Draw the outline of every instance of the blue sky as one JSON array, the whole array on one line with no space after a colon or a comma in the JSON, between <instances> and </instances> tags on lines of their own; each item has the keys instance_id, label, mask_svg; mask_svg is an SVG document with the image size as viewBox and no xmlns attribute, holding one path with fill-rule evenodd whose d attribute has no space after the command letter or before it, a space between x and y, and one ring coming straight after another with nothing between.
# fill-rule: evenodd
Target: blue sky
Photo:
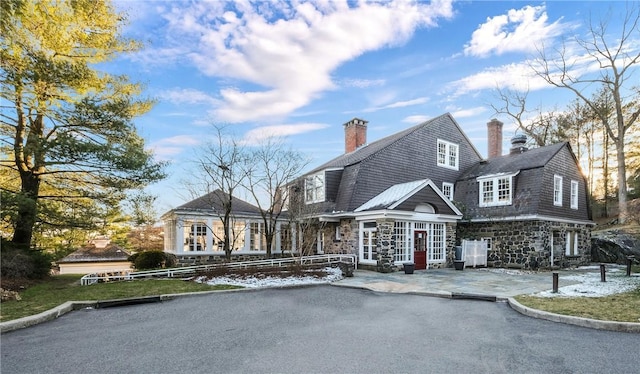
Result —
<instances>
[{"instance_id":1,"label":"blue sky","mask_svg":"<svg viewBox=\"0 0 640 374\"><path fill-rule=\"evenodd\" d=\"M494 116L504 121L504 150L515 130L513 123L495 114L490 104L499 104L495 96L496 87L529 91L528 106L544 110L563 109L573 98L570 92L551 87L535 76L528 66L538 47L555 48L564 45L575 54L577 66L587 72L594 67L580 64L580 50L574 49L573 38L587 35L589 18L612 12L614 18L626 9L624 2L560 1L536 2L514 1L423 1L375 2L318 0L311 2L259 1L119 1L117 8L128 13L129 23L123 34L144 42L146 47L138 53L121 57L107 65L109 72L126 74L146 86L145 94L158 100L153 110L135 121L140 133L159 159L171 161L167 179L150 187L148 191L159 196L158 212L162 213L191 199L181 186L181 180L198 177L186 164L201 143L212 136L213 125L227 125L249 145L266 136L286 136L287 142L310 158L309 169L345 152L342 124L355 117L369 121L367 139L371 142L446 112L451 112L482 155L486 156L486 123Z\"/></svg>"}]
</instances>

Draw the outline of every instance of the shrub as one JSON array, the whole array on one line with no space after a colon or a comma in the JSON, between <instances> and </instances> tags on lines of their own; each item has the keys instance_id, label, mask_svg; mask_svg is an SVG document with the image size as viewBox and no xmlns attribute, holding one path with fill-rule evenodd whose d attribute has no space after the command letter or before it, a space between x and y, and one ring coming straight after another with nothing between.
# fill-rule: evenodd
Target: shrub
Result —
<instances>
[{"instance_id":1,"label":"shrub","mask_svg":"<svg viewBox=\"0 0 640 374\"><path fill-rule=\"evenodd\" d=\"M128 260L132 262L137 270L143 270L160 268L165 267L170 267L175 266L176 260L174 255L165 253L161 251L143 251L129 256Z\"/></svg>"},{"instance_id":2,"label":"shrub","mask_svg":"<svg viewBox=\"0 0 640 374\"><path fill-rule=\"evenodd\" d=\"M25 249L14 246L11 242L3 240L1 244L3 249L0 253L0 272L3 277L14 278L42 279L49 275L51 268L51 257L47 253L37 250L29 249Z\"/></svg>"}]
</instances>

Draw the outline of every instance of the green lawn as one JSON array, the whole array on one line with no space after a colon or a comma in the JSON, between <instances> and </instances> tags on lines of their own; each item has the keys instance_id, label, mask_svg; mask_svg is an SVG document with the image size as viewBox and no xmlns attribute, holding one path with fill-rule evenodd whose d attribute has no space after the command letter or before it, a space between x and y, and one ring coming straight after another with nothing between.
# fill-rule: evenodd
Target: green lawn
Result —
<instances>
[{"instance_id":1,"label":"green lawn","mask_svg":"<svg viewBox=\"0 0 640 374\"><path fill-rule=\"evenodd\" d=\"M548 298L529 296L530 295L514 297L518 302L528 307L558 314L575 316L593 319L623 322L631 322L640 323L640 287L634 291L596 298L584 297L578 297L566 298L560 297Z\"/></svg>"},{"instance_id":2,"label":"green lawn","mask_svg":"<svg viewBox=\"0 0 640 374\"><path fill-rule=\"evenodd\" d=\"M28 288L19 294L23 300L2 302L0 306L0 321L6 321L40 313L68 301L92 301L118 299L123 298L192 292L240 288L235 286L221 285L214 286L176 279L154 279L130 281L102 283L89 286L81 286L79 282L81 275L58 275L50 278L46 281Z\"/></svg>"}]
</instances>

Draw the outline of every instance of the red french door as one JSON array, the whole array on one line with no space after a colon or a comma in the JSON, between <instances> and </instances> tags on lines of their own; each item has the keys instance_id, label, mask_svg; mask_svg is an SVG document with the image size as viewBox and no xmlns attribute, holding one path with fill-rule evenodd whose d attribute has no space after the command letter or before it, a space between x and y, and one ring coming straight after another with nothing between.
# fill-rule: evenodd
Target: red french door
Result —
<instances>
[{"instance_id":1,"label":"red french door","mask_svg":"<svg viewBox=\"0 0 640 374\"><path fill-rule=\"evenodd\" d=\"M427 231L414 231L414 261L416 270L423 270L427 268Z\"/></svg>"}]
</instances>

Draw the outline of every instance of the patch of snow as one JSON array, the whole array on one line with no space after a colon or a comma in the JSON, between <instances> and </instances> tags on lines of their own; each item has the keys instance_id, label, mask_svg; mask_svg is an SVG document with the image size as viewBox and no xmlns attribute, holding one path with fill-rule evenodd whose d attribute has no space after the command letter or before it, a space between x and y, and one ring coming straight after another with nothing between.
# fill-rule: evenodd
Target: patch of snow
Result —
<instances>
[{"instance_id":1,"label":"patch of snow","mask_svg":"<svg viewBox=\"0 0 640 374\"><path fill-rule=\"evenodd\" d=\"M316 284L325 284L343 279L342 271L338 268L327 267L323 270L328 274L321 278L310 276L290 276L286 277L266 276L262 277L250 276L236 276L232 275L228 276L211 278L199 277L195 279L196 282L205 283L212 285L231 285L249 288L280 287Z\"/></svg>"},{"instance_id":2,"label":"patch of snow","mask_svg":"<svg viewBox=\"0 0 640 374\"><path fill-rule=\"evenodd\" d=\"M534 296L543 297L601 297L631 291L640 287L640 276L636 275L628 277L623 274L612 276L606 276L606 282L601 282L600 273L587 273L583 274L578 274L563 276L562 279L573 281L579 283L569 286L559 287L557 293L554 293L550 290L534 294ZM616 272L620 269L610 269L607 273Z\"/></svg>"},{"instance_id":3,"label":"patch of snow","mask_svg":"<svg viewBox=\"0 0 640 374\"><path fill-rule=\"evenodd\" d=\"M482 268L477 270L482 271L486 271L492 273L502 274L511 275L519 275L530 274L531 272L524 271L511 269L499 268Z\"/></svg>"}]
</instances>

